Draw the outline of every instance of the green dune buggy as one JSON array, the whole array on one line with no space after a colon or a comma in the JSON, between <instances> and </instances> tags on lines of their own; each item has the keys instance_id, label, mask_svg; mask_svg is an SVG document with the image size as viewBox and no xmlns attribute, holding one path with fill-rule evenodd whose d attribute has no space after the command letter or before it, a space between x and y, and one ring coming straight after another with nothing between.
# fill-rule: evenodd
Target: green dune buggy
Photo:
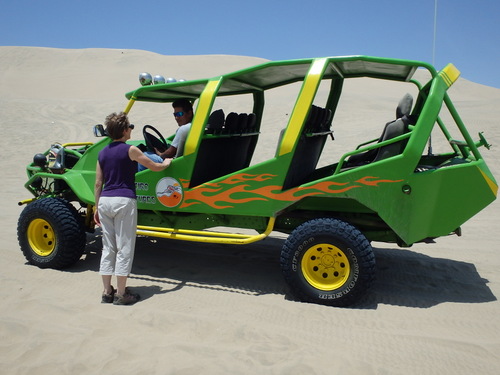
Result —
<instances>
[{"instance_id":1,"label":"green dune buggy","mask_svg":"<svg viewBox=\"0 0 500 375\"><path fill-rule=\"evenodd\" d=\"M125 95L128 100L125 110L128 114L142 102L158 103L171 112L171 103L178 98L187 98L195 102L195 113L182 156L175 159L164 172L141 171L135 175L139 209L137 234L179 240L227 244L246 244L264 239L273 231L288 234L281 252L281 269L292 293L298 300L344 307L358 301L374 282L375 260L371 241L394 243L402 247L452 234L460 234L460 226L494 200L497 194L497 184L478 149L479 145L489 147L481 133L478 141L473 141L446 92L460 74L452 64L439 71L424 62L361 56L348 56L270 62L213 78L143 85ZM100 138L97 142L54 145L42 154L37 154L27 168L28 179L25 186L34 197L21 202L26 205L19 218L18 237L21 249L29 262L40 267L64 268L80 260L86 243L86 233L94 230L93 218L95 169L98 152L110 142L102 126L96 125L94 131ZM352 123L336 116L345 83L361 77L397 82L414 91L415 95L406 94L394 104L397 113L378 125L375 140L364 131L358 132L356 145L345 146L341 129L349 130ZM282 90L296 90L296 99L284 120L266 114L271 97ZM154 126L145 127L143 138L129 141L140 147L165 147L174 135L165 138ZM279 119L282 132L275 132L276 148L263 160L258 160L256 151L268 128L276 128ZM432 151L428 143L437 130L444 142L445 151L437 153ZM429 78L423 85L413 77L417 71L425 71ZM323 158L330 146L340 155ZM448 110L448 125L441 117L442 106ZM449 122L458 136L452 135Z\"/></svg>"}]
</instances>

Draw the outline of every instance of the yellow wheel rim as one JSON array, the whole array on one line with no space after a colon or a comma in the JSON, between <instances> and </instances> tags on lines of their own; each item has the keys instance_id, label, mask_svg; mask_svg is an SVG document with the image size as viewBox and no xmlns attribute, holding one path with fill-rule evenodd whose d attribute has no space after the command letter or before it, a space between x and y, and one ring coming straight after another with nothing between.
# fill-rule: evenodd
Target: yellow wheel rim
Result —
<instances>
[{"instance_id":1,"label":"yellow wheel rim","mask_svg":"<svg viewBox=\"0 0 500 375\"><path fill-rule=\"evenodd\" d=\"M45 257L50 255L54 251L55 247L55 236L54 231L51 225L46 220L42 219L35 219L30 223L28 227L27 234L28 241L33 252L40 256Z\"/></svg>"},{"instance_id":2,"label":"yellow wheel rim","mask_svg":"<svg viewBox=\"0 0 500 375\"><path fill-rule=\"evenodd\" d=\"M323 244L317 244L309 248L304 254L301 263L303 274L308 283L317 289L325 291L329 291L337 289L344 285L348 279L351 271L350 264L347 257L343 251L331 244L321 243Z\"/></svg>"}]
</instances>

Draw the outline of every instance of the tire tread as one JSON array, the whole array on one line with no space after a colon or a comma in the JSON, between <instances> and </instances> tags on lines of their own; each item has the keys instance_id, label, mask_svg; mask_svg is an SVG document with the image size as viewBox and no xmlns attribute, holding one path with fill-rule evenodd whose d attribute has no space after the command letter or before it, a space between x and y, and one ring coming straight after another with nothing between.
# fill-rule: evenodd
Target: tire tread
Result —
<instances>
[{"instance_id":1,"label":"tire tread","mask_svg":"<svg viewBox=\"0 0 500 375\"><path fill-rule=\"evenodd\" d=\"M21 214L18 222L17 233L18 239L22 252L29 263L36 265L41 268L48 268L61 269L70 266L79 260L84 251L86 240L86 236L82 221L79 216L75 207L65 200L60 198L42 198L31 203L25 207ZM37 218L43 218L50 222L55 232L57 244L53 254L45 258L38 255L32 250L27 237L27 229L31 221Z\"/></svg>"}]
</instances>

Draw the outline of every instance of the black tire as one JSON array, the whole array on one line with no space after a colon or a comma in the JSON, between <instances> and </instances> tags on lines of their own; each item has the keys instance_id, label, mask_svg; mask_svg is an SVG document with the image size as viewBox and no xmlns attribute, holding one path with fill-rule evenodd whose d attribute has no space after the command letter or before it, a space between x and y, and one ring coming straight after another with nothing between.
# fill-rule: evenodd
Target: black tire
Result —
<instances>
[{"instance_id":1,"label":"black tire","mask_svg":"<svg viewBox=\"0 0 500 375\"><path fill-rule=\"evenodd\" d=\"M48 268L61 269L72 265L78 261L83 253L86 242L86 235L82 219L75 208L68 201L58 198L43 198L28 204L21 213L18 223L17 231L19 244L24 255L28 262L41 268Z\"/></svg>"},{"instance_id":2,"label":"black tire","mask_svg":"<svg viewBox=\"0 0 500 375\"><path fill-rule=\"evenodd\" d=\"M333 218L322 218L308 221L299 226L290 234L283 247L280 260L282 271L294 297L301 301L333 306L347 306L359 301L372 285L375 278L375 259L372 247L364 235L358 229L347 223Z\"/></svg>"}]
</instances>

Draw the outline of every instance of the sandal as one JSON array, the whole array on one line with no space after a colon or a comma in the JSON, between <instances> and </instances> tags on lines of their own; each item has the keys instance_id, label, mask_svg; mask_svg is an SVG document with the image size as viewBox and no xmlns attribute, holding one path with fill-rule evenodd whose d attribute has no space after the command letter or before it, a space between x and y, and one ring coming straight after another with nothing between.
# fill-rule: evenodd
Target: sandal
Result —
<instances>
[{"instance_id":1,"label":"sandal","mask_svg":"<svg viewBox=\"0 0 500 375\"><path fill-rule=\"evenodd\" d=\"M137 294L131 294L127 292L122 296L121 296L117 294L114 295L113 304L116 305L131 305L137 302L140 298L141 297Z\"/></svg>"},{"instance_id":2,"label":"sandal","mask_svg":"<svg viewBox=\"0 0 500 375\"><path fill-rule=\"evenodd\" d=\"M101 303L112 303L114 300L114 298L116 291L117 290L112 287L114 286L111 286L112 291L111 294L102 293L102 298Z\"/></svg>"}]
</instances>

